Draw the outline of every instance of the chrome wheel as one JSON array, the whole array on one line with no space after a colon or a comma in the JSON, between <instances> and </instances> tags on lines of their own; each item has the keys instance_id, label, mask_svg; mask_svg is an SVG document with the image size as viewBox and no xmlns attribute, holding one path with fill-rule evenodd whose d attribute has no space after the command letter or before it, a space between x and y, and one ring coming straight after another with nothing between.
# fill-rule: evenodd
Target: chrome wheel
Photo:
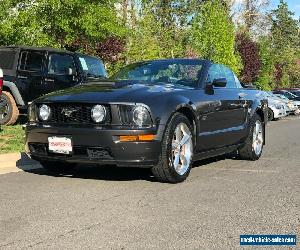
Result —
<instances>
[{"instance_id":1,"label":"chrome wheel","mask_svg":"<svg viewBox=\"0 0 300 250\"><path fill-rule=\"evenodd\" d=\"M180 175L184 175L188 170L191 163L193 152L193 145L192 134L189 128L184 122L178 124L174 132L174 134L172 140L172 156L171 161L174 168L176 172Z\"/></svg>"},{"instance_id":2,"label":"chrome wheel","mask_svg":"<svg viewBox=\"0 0 300 250\"><path fill-rule=\"evenodd\" d=\"M10 112L10 108L9 105L5 99L0 99L0 121L5 119L9 113Z\"/></svg>"},{"instance_id":3,"label":"chrome wheel","mask_svg":"<svg viewBox=\"0 0 300 250\"><path fill-rule=\"evenodd\" d=\"M253 150L258 157L261 154L263 145L263 127L261 121L257 120L254 127L253 132L253 145L252 143Z\"/></svg>"}]
</instances>

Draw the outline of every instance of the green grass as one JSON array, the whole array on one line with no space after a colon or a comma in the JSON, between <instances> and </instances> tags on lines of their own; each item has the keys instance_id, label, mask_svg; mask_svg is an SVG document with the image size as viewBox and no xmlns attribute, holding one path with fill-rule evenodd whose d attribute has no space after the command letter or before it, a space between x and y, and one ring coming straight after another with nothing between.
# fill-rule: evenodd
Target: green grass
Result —
<instances>
[{"instance_id":1,"label":"green grass","mask_svg":"<svg viewBox=\"0 0 300 250\"><path fill-rule=\"evenodd\" d=\"M13 126L1 126L0 137L0 154L15 152L20 152L24 151L24 132L22 129L22 125L17 125Z\"/></svg>"}]
</instances>

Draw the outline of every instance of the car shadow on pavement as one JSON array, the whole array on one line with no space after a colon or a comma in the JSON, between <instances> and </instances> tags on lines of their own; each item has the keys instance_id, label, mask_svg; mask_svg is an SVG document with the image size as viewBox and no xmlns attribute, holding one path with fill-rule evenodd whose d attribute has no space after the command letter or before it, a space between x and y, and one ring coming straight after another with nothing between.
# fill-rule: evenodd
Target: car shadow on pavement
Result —
<instances>
[{"instance_id":1,"label":"car shadow on pavement","mask_svg":"<svg viewBox=\"0 0 300 250\"><path fill-rule=\"evenodd\" d=\"M138 180L155 181L151 175L151 171L148 169L135 168L131 167L123 168L119 168L115 166L109 166L87 165L78 165L73 169L60 173L52 172L43 168L38 162L33 160L25 153L21 153L21 157L16 163L17 168L21 169L25 172L39 175L43 175L55 177L79 178L82 179L91 179L113 181L129 181Z\"/></svg>"},{"instance_id":2,"label":"car shadow on pavement","mask_svg":"<svg viewBox=\"0 0 300 250\"><path fill-rule=\"evenodd\" d=\"M17 161L16 166L26 172L29 173L54 177L76 178L83 179L88 179L110 181L127 181L142 180L152 182L157 182L151 173L150 169L137 168L131 167L125 167L123 168L114 166L82 165L78 165L73 169L66 171L62 173L57 173L49 171L43 168L38 162L33 160L29 158L27 154L21 152L21 158ZM193 164L193 168L200 168L209 164L223 160L229 157L224 156L220 156L212 158L198 161Z\"/></svg>"}]
</instances>

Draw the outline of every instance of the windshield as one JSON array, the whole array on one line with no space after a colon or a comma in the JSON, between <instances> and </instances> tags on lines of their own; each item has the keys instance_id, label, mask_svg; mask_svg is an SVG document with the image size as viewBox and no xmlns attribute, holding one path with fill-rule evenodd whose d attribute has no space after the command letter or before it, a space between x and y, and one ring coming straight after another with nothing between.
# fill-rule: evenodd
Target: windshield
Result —
<instances>
[{"instance_id":1,"label":"windshield","mask_svg":"<svg viewBox=\"0 0 300 250\"><path fill-rule=\"evenodd\" d=\"M93 57L81 55L80 54L79 59L80 63L84 72L85 72L88 77L96 77L94 78L103 77L107 77L106 71L103 64L100 59Z\"/></svg>"},{"instance_id":2,"label":"windshield","mask_svg":"<svg viewBox=\"0 0 300 250\"><path fill-rule=\"evenodd\" d=\"M116 74L111 78L114 80L130 80L137 81L145 83L157 83L159 84L164 83L164 84L168 83L177 85L181 85L191 87L196 87L198 83L201 73L203 66L203 62L199 60L180 60L176 61L172 60L173 61L153 61L133 64L129 65L122 69Z\"/></svg>"},{"instance_id":3,"label":"windshield","mask_svg":"<svg viewBox=\"0 0 300 250\"><path fill-rule=\"evenodd\" d=\"M300 96L300 91L298 90L296 91L292 91L291 93L298 97Z\"/></svg>"},{"instance_id":4,"label":"windshield","mask_svg":"<svg viewBox=\"0 0 300 250\"><path fill-rule=\"evenodd\" d=\"M274 95L282 99L288 100L289 99L285 96L280 94L276 94Z\"/></svg>"},{"instance_id":5,"label":"windshield","mask_svg":"<svg viewBox=\"0 0 300 250\"><path fill-rule=\"evenodd\" d=\"M292 99L296 98L297 96L289 92L284 92L283 95L285 95L287 98Z\"/></svg>"}]
</instances>

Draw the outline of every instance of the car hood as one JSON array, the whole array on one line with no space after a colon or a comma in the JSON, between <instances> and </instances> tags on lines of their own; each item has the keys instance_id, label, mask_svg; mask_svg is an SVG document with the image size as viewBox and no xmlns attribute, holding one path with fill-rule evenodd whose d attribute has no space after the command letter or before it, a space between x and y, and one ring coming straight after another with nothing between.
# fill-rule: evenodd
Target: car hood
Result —
<instances>
[{"instance_id":1,"label":"car hood","mask_svg":"<svg viewBox=\"0 0 300 250\"><path fill-rule=\"evenodd\" d=\"M48 94L36 100L38 102L91 102L89 103L100 102L104 103L111 102L136 102L134 103L143 102L147 98L155 96L159 96L164 95L171 92L177 92L189 89L192 89L188 87L179 86L172 84L165 83L155 84L144 84L136 82L121 82L104 81L100 82L87 83L80 85Z\"/></svg>"},{"instance_id":2,"label":"car hood","mask_svg":"<svg viewBox=\"0 0 300 250\"><path fill-rule=\"evenodd\" d=\"M286 103L280 100L273 98L268 98L270 97L267 98L269 105L274 105L278 104L285 105Z\"/></svg>"}]
</instances>

